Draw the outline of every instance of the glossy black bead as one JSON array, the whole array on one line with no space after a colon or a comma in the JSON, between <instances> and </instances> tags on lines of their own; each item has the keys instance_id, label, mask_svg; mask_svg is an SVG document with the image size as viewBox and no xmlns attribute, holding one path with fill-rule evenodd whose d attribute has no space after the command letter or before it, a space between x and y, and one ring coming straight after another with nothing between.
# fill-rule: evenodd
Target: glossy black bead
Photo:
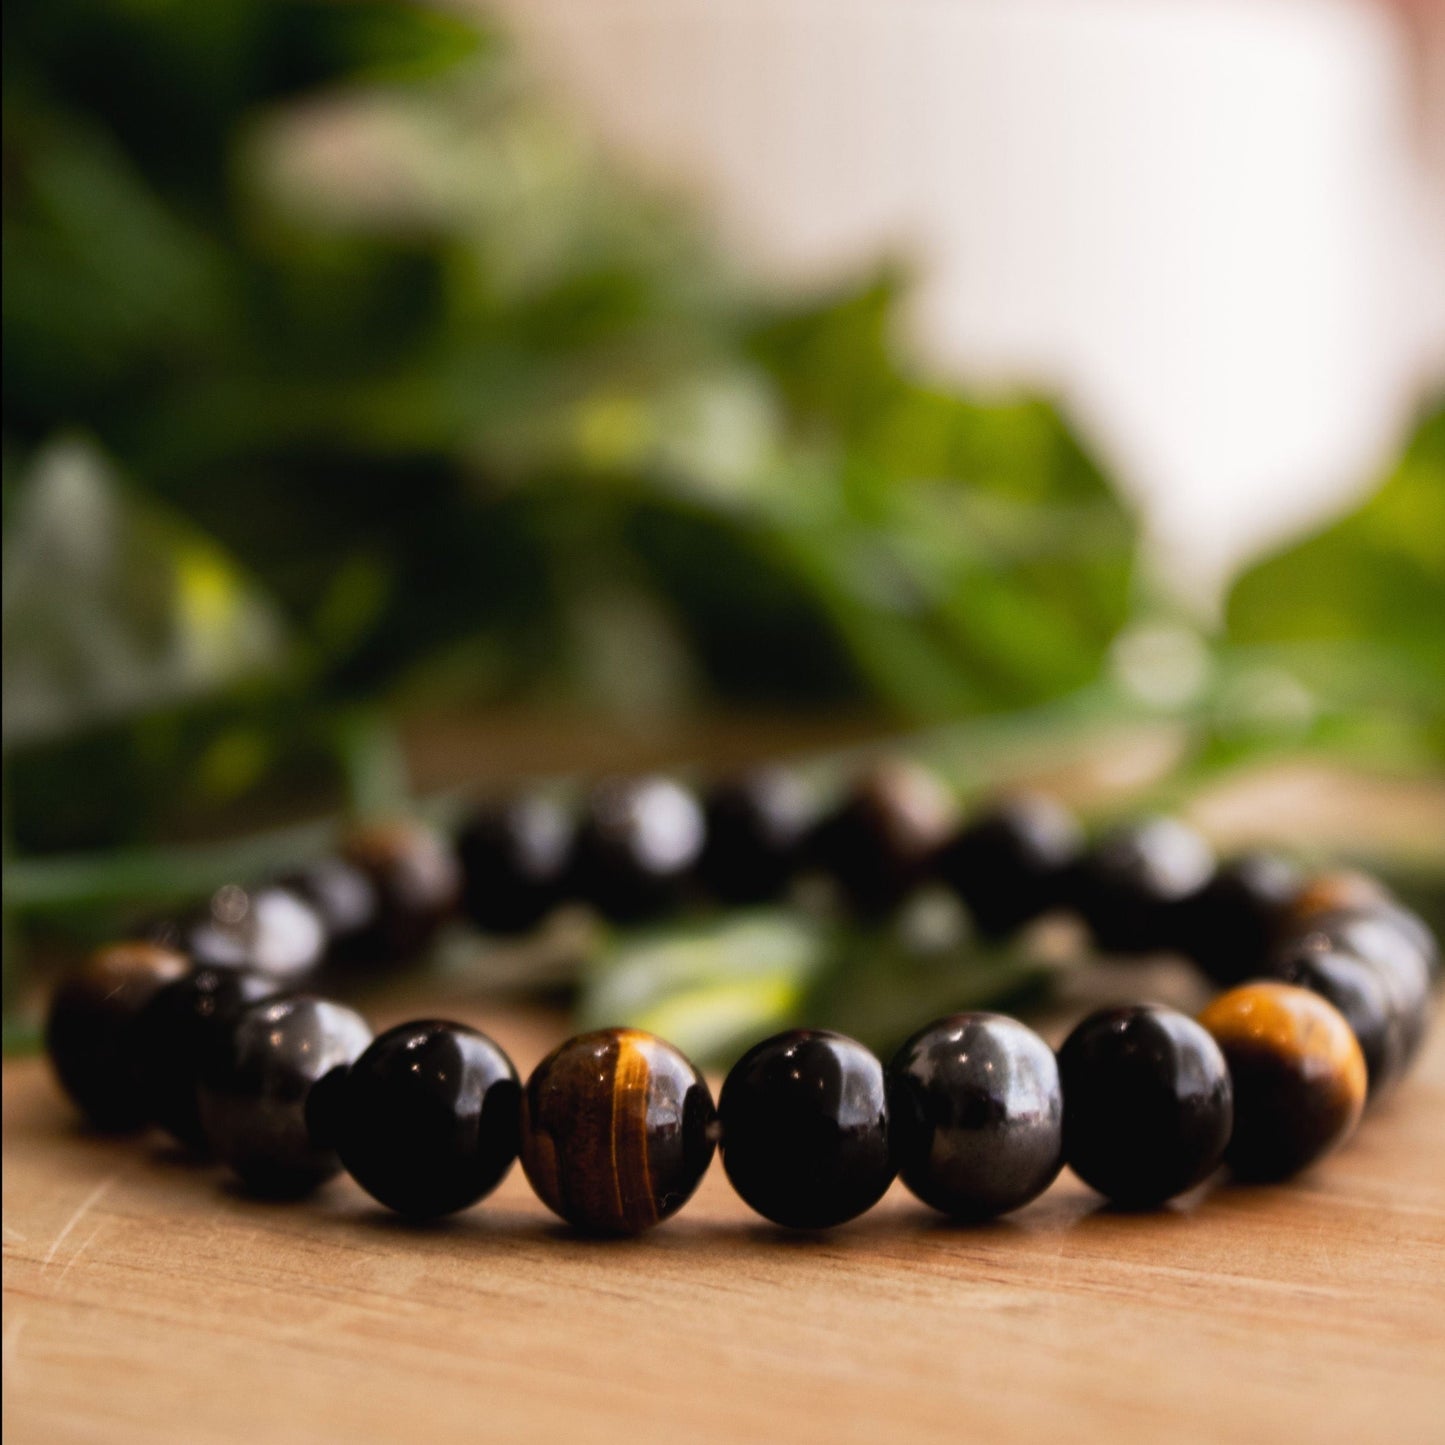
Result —
<instances>
[{"instance_id":1,"label":"glossy black bead","mask_svg":"<svg viewBox=\"0 0 1445 1445\"><path fill-rule=\"evenodd\" d=\"M570 876L574 894L614 921L639 921L665 912L682 901L702 851L706 827L701 807L690 791L667 777L607 780L594 788L587 801L573 851Z\"/></svg>"},{"instance_id":2,"label":"glossy black bead","mask_svg":"<svg viewBox=\"0 0 1445 1445\"><path fill-rule=\"evenodd\" d=\"M1273 854L1256 852L1239 856L1221 865L1205 884L1180 901L1173 911L1173 944L1216 982L1226 986L1262 974L1303 880L1298 869L1287 860Z\"/></svg>"},{"instance_id":3,"label":"glossy black bead","mask_svg":"<svg viewBox=\"0 0 1445 1445\"><path fill-rule=\"evenodd\" d=\"M833 878L852 907L865 914L882 914L896 907L924 880L935 857L952 830L956 814L952 798L936 775L914 764L895 760L876 766L856 780L839 805L816 826L808 843L809 861Z\"/></svg>"},{"instance_id":4,"label":"glossy black bead","mask_svg":"<svg viewBox=\"0 0 1445 1445\"><path fill-rule=\"evenodd\" d=\"M1081 1021L1058 1052L1064 1099L1064 1151L1066 1162L1091 1187L1127 1208L1154 1206L1204 1181L1218 1165L1229 1142L1233 1121L1233 1100L1229 1070L1220 1048L1201 1025L1181 1013L1151 1004L1104 1009Z\"/></svg>"},{"instance_id":5,"label":"glossy black bead","mask_svg":"<svg viewBox=\"0 0 1445 1445\"><path fill-rule=\"evenodd\" d=\"M356 827L341 840L340 856L364 874L375 890L378 907L373 925L354 939L350 950L358 964L388 964L411 959L428 947L443 924L456 910L461 888L461 869L447 840L430 827L416 820L397 820Z\"/></svg>"},{"instance_id":6,"label":"glossy black bead","mask_svg":"<svg viewBox=\"0 0 1445 1445\"><path fill-rule=\"evenodd\" d=\"M980 932L993 937L1007 935L1067 900L1065 886L1082 853L1083 839L1078 823L1066 809L1048 798L1028 794L1006 800L962 827L940 851L934 862L934 872L962 898Z\"/></svg>"},{"instance_id":7,"label":"glossy black bead","mask_svg":"<svg viewBox=\"0 0 1445 1445\"><path fill-rule=\"evenodd\" d=\"M870 1208L886 1191L895 1176L885 1072L875 1056L855 1040L827 1031L795 1030L776 1035L751 1049L727 1075L718 1103L724 1168L735 1190L754 1210L777 1224L798 1228L821 1228L843 1223Z\"/></svg>"},{"instance_id":8,"label":"glossy black bead","mask_svg":"<svg viewBox=\"0 0 1445 1445\"><path fill-rule=\"evenodd\" d=\"M1352 954L1342 951L1321 935L1305 935L1278 951L1267 968L1269 977L1310 990L1329 1001L1347 1021L1359 1044L1366 1063L1369 1095L1374 1099L1390 1088L1405 1070L1411 1025L1401 999L1381 971Z\"/></svg>"},{"instance_id":9,"label":"glossy black bead","mask_svg":"<svg viewBox=\"0 0 1445 1445\"><path fill-rule=\"evenodd\" d=\"M565 899L574 828L569 812L550 798L533 796L495 802L476 809L459 835L457 848L463 874L463 911L478 928L491 933L514 934L531 930Z\"/></svg>"},{"instance_id":10,"label":"glossy black bead","mask_svg":"<svg viewBox=\"0 0 1445 1445\"><path fill-rule=\"evenodd\" d=\"M327 946L326 932L320 914L294 890L276 884L248 889L232 884L216 890L204 907L176 922L159 923L151 935L157 942L187 954L197 966L252 969L285 983L299 982L320 965Z\"/></svg>"},{"instance_id":11,"label":"glossy black bead","mask_svg":"<svg viewBox=\"0 0 1445 1445\"><path fill-rule=\"evenodd\" d=\"M489 1037L464 1025L439 1020L403 1024L379 1035L335 1084L314 1092L310 1112L313 1137L331 1142L348 1172L379 1202L398 1212L417 1218L435 1217L466 1208L490 1193L508 1172L518 1152L521 1087L508 1056Z\"/></svg>"},{"instance_id":12,"label":"glossy black bead","mask_svg":"<svg viewBox=\"0 0 1445 1445\"><path fill-rule=\"evenodd\" d=\"M982 1219L1020 1207L1047 1189L1062 1168L1063 1096L1055 1053L1034 1031L1013 1019L990 1013L966 1013L939 1020L914 1034L888 1066L889 1096L895 1154L903 1182L923 1202L957 1219Z\"/></svg>"},{"instance_id":13,"label":"glossy black bead","mask_svg":"<svg viewBox=\"0 0 1445 1445\"><path fill-rule=\"evenodd\" d=\"M1068 888L1071 901L1087 924L1097 947L1106 952L1129 954L1151 952L1172 947L1178 930L1176 916L1179 903L1206 885L1214 865L1208 844L1192 829L1172 818L1155 818L1108 833L1087 850L1072 873Z\"/></svg>"},{"instance_id":14,"label":"glossy black bead","mask_svg":"<svg viewBox=\"0 0 1445 1445\"><path fill-rule=\"evenodd\" d=\"M814 813L810 795L798 777L784 768L760 769L712 788L705 800L706 840L698 871L704 887L716 898L731 904L757 903L774 899L786 890L798 867Z\"/></svg>"},{"instance_id":15,"label":"glossy black bead","mask_svg":"<svg viewBox=\"0 0 1445 1445\"><path fill-rule=\"evenodd\" d=\"M225 1047L227 1033L246 1006L277 995L281 985L274 979L253 970L202 965L165 986L151 998L138 1022L138 1049L150 1119L192 1150L202 1150L205 1142L197 1098L198 1079L208 1057L214 1050Z\"/></svg>"},{"instance_id":16,"label":"glossy black bead","mask_svg":"<svg viewBox=\"0 0 1445 1445\"><path fill-rule=\"evenodd\" d=\"M307 1122L307 1100L317 1083L349 1067L371 1041L371 1031L362 1016L339 1004L304 995L259 1002L242 1010L222 1043L205 1057L197 1092L200 1117L209 1147L257 1193L291 1197L308 1191L340 1172L341 1162L331 1147L313 1138Z\"/></svg>"},{"instance_id":17,"label":"glossy black bead","mask_svg":"<svg viewBox=\"0 0 1445 1445\"><path fill-rule=\"evenodd\" d=\"M133 941L102 948L60 982L51 998L46 1027L46 1048L55 1073L66 1093L97 1129L118 1130L136 1129L150 1120L149 1098L141 1065L146 1053L139 1042L139 1021L147 1005L163 987L186 974L189 964L183 955L149 941Z\"/></svg>"},{"instance_id":18,"label":"glossy black bead","mask_svg":"<svg viewBox=\"0 0 1445 1445\"><path fill-rule=\"evenodd\" d=\"M326 937L325 962L344 966L365 954L378 926L381 905L377 890L365 872L342 858L333 856L320 858L302 865L279 880L313 907L321 920Z\"/></svg>"}]
</instances>

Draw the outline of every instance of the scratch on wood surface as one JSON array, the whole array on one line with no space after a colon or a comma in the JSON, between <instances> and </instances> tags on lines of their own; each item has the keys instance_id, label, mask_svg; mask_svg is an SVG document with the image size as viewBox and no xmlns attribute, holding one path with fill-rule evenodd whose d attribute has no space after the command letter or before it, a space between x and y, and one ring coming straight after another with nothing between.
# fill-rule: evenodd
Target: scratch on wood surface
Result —
<instances>
[{"instance_id":1,"label":"scratch on wood surface","mask_svg":"<svg viewBox=\"0 0 1445 1445\"><path fill-rule=\"evenodd\" d=\"M52 1263L64 1242L77 1225L113 1185L118 1175L112 1173L93 1189L78 1206L50 1246L41 1263L42 1271Z\"/></svg>"}]
</instances>

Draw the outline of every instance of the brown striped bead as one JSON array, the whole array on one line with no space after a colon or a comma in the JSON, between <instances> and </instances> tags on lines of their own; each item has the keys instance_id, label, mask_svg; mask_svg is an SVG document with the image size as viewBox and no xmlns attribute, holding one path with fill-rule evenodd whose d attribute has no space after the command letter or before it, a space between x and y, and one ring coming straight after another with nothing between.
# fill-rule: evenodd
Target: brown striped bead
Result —
<instances>
[{"instance_id":1,"label":"brown striped bead","mask_svg":"<svg viewBox=\"0 0 1445 1445\"><path fill-rule=\"evenodd\" d=\"M527 1178L545 1205L576 1227L592 1234L636 1234L673 1214L691 1197L714 1151L713 1100L702 1076L680 1052L655 1036L634 1029L604 1029L567 1040L536 1067L523 1093L521 1159Z\"/></svg>"},{"instance_id":2,"label":"brown striped bead","mask_svg":"<svg viewBox=\"0 0 1445 1445\"><path fill-rule=\"evenodd\" d=\"M1234 1129L1225 1157L1238 1177L1258 1180L1283 1178L1303 1169L1345 1141L1359 1122L1367 1094L1367 1066L1359 1043L1343 1015L1324 998L1301 987L1275 982L1255 982L1235 988L1213 1000L1198 1020L1215 1039L1228 1062L1235 1099Z\"/></svg>"}]
</instances>

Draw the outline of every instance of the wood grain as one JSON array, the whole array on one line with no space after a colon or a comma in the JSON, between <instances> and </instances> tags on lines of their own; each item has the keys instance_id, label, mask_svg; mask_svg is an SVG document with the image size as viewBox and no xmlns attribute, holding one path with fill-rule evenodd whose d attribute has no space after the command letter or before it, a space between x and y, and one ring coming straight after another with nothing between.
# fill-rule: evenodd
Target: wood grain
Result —
<instances>
[{"instance_id":1,"label":"wood grain","mask_svg":"<svg viewBox=\"0 0 1445 1445\"><path fill-rule=\"evenodd\" d=\"M1441 1441L1445 1424L1445 1030L1437 1027L1421 1067L1339 1155L1288 1188L1215 1187L1153 1216L1116 1215L1067 1175L1039 1201L1000 1224L962 1229L939 1223L897 1187L872 1215L823 1237L790 1237L747 1214L715 1163L697 1196L675 1220L635 1241L580 1241L552 1219L515 1169L493 1200L448 1224L401 1225L343 1180L306 1205L259 1204L233 1191L213 1169L180 1163L158 1139L124 1142L84 1136L38 1060L4 1068L4 1411L8 1441L511 1440L661 1441L946 1439L1111 1441ZM489 1030L526 1070L560 1037L561 1020L472 1004L452 1011ZM408 1012L400 999L375 1012L381 1024Z\"/></svg>"}]
</instances>

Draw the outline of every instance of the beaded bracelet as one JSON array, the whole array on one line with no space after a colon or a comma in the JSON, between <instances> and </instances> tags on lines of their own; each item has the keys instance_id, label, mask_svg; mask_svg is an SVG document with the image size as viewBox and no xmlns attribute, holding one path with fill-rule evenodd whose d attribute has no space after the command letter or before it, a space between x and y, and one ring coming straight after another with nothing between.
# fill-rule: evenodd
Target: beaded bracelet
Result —
<instances>
[{"instance_id":1,"label":"beaded bracelet","mask_svg":"<svg viewBox=\"0 0 1445 1445\"><path fill-rule=\"evenodd\" d=\"M221 889L206 912L99 951L55 991L46 1042L61 1084L97 1127L163 1126L188 1147L211 1150L257 1192L298 1197L345 1169L379 1202L411 1218L436 1217L470 1206L495 1188L518 1156L537 1195L559 1216L590 1234L633 1234L670 1216L689 1199L719 1146L728 1180L754 1211L783 1226L818 1230L862 1214L900 1177L922 1202L956 1219L986 1219L1035 1199L1067 1164L1089 1185L1123 1207L1152 1207L1204 1181L1223 1162L1245 1179L1284 1179L1336 1148L1416 1057L1428 1024L1440 950L1427 927L1367 875L1341 872L1305 879L1273 855L1249 855L1216 867L1205 843L1183 824L1160 818L1109 834L1088 848L1069 813L1045 798L1016 798L957 828L931 775L891 762L861 777L836 809L813 820L791 775L771 770L715 790L704 807L669 779L606 783L576 825L554 804L531 798L482 809L461 832L454 855L433 832L408 824L352 835L339 855L255 890ZM953 887L984 934L1004 934L1062 907L1078 913L1100 949L1120 954L1181 950L1227 988L1196 1018L1150 1003L1103 1009L1082 1020L1056 1053L1024 1023L992 1013L955 1014L920 1029L885 1066L859 1042L826 1030L787 1030L755 1046L729 1071L716 1104L700 1072L669 1043L636 1029L611 1028L568 1039L537 1066L525 1086L497 1044L467 1025L428 1019L373 1036L363 1017L341 1003L287 989L324 960L347 967L420 949L459 894L472 920L502 932L530 928L566 897L585 899L614 918L644 918L700 886L729 903L773 897L808 868L825 870L860 911L889 909L927 879Z\"/></svg>"}]
</instances>

